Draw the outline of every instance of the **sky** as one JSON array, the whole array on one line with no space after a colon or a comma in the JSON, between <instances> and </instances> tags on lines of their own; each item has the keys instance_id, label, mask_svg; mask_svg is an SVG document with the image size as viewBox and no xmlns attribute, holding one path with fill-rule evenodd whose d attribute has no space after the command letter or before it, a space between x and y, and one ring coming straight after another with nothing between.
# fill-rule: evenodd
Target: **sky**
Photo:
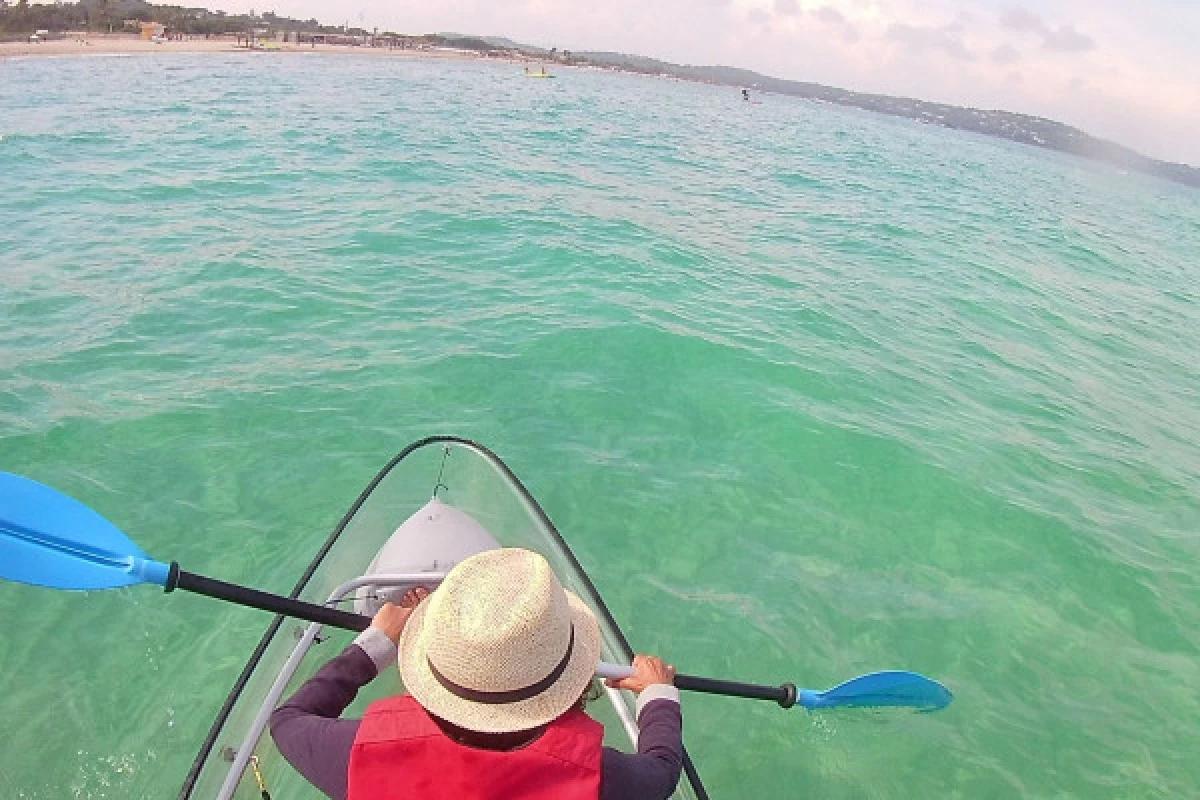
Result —
<instances>
[{"instance_id":1,"label":"sky","mask_svg":"<svg viewBox=\"0 0 1200 800\"><path fill-rule=\"evenodd\" d=\"M680 63L732 65L783 78L817 82L849 89L1032 114L1064 122L1162 159L1200 165L1200 0L504 0L339 0L275 0L273 4L244 0L210 0L209 7L238 12L254 11L410 33L449 32L506 36L522 43L573 50L608 50L643 55Z\"/></svg>"}]
</instances>

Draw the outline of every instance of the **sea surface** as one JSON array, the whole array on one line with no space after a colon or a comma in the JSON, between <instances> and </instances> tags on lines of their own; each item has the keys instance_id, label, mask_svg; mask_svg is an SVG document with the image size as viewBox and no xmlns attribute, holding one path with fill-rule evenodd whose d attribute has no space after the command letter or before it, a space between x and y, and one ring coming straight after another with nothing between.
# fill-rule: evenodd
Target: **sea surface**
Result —
<instances>
[{"instance_id":1,"label":"sea surface","mask_svg":"<svg viewBox=\"0 0 1200 800\"><path fill-rule=\"evenodd\" d=\"M54 485L100 511L153 555L200 573L284 593L374 472L407 443L432 432L471 436L506 458L569 540L638 650L660 653L692 674L823 688L872 669L914 669L946 682L956 698L945 712L806 712L748 700L687 696L686 741L714 798L1144 798L1197 796L1200 774L1200 192L1011 143L779 96L744 104L737 89L564 68L555 80L524 80L514 65L305 53L0 60L0 468ZM261 613L147 587L81 595L3 583L0 598L0 798L172 798L224 696L269 619Z\"/></svg>"}]
</instances>

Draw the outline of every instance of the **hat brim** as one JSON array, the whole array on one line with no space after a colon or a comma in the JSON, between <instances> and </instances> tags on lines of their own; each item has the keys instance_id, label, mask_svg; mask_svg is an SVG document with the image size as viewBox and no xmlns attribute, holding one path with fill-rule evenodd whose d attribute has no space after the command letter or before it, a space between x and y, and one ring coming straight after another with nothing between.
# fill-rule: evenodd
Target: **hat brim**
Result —
<instances>
[{"instance_id":1,"label":"hat brim","mask_svg":"<svg viewBox=\"0 0 1200 800\"><path fill-rule=\"evenodd\" d=\"M533 729L551 722L574 706L594 676L600 657L600 634L598 622L589 607L574 593L566 591L575 634L573 651L559 680L543 692L529 699L511 703L487 704L462 699L446 690L432 673L427 656L425 614L428 608L428 597L415 609L405 625L399 644L398 666L406 690L430 713L462 728L482 733L505 733Z\"/></svg>"}]
</instances>

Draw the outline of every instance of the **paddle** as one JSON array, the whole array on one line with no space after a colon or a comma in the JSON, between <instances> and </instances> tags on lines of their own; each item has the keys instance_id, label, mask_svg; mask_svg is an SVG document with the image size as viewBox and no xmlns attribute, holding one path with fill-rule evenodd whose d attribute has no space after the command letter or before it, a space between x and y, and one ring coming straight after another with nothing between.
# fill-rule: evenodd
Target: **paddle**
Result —
<instances>
[{"instance_id":1,"label":"paddle","mask_svg":"<svg viewBox=\"0 0 1200 800\"><path fill-rule=\"evenodd\" d=\"M51 488L27 478L0 471L0 578L34 585L71 590L107 589L146 583L162 586L166 592L180 589L292 617L355 631L364 630L371 622L367 617L268 593L186 572L175 562L165 563L148 558L125 534L89 507Z\"/></svg>"},{"instance_id":2,"label":"paddle","mask_svg":"<svg viewBox=\"0 0 1200 800\"><path fill-rule=\"evenodd\" d=\"M776 686L753 684L706 678L676 673L675 684L680 689L697 692L776 701L782 708L789 708L796 704L809 709L845 707L908 707L926 711L940 710L950 703L952 695L948 689L938 682L917 673L905 671L880 671L856 677L825 691L798 689L791 682ZM631 667L601 663L596 671L599 678L621 678L634 674Z\"/></svg>"},{"instance_id":3,"label":"paddle","mask_svg":"<svg viewBox=\"0 0 1200 800\"><path fill-rule=\"evenodd\" d=\"M175 562L165 563L148 558L125 534L89 507L51 488L27 478L0 471L0 579L59 589L86 590L114 588L146 583L162 586L166 592L180 589L295 618L360 632L370 625L369 617L284 597L186 572ZM827 691L799 690L791 684L774 687L677 674L676 687L692 691L775 701L786 709L798 702L807 709L843 706L904 706L936 711L951 702L951 693L940 684L915 673L892 671L859 676ZM600 664L599 677L622 677L633 673L630 667Z\"/></svg>"}]
</instances>

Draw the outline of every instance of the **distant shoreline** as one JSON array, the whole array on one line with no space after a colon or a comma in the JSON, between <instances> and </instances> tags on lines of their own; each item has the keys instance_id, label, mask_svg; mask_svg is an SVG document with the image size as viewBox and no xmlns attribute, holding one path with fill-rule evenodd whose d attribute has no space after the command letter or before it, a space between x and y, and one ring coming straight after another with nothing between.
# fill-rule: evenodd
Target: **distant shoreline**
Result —
<instances>
[{"instance_id":1,"label":"distant shoreline","mask_svg":"<svg viewBox=\"0 0 1200 800\"><path fill-rule=\"evenodd\" d=\"M89 34L81 31L38 42L0 40L0 61L38 57L180 53L313 53L491 62L525 65L544 65L559 70L567 67L598 69L723 86L750 87L761 93L797 97L899 117L944 128L961 130L1060 152L1200 189L1200 168L1181 163L1161 161L1055 121L1012 112L967 108L909 98L860 93L813 83L780 79L737 68L684 66L643 57L612 53L590 52L557 54L510 43L486 51L473 47L456 48L445 44L449 36L439 36L441 43L401 47L319 43L315 44L267 40L262 48L247 48L242 37L227 34L206 38L197 35L157 42L132 34ZM460 40L485 44L477 37Z\"/></svg>"},{"instance_id":2,"label":"distant shoreline","mask_svg":"<svg viewBox=\"0 0 1200 800\"><path fill-rule=\"evenodd\" d=\"M269 55L275 53L338 53L377 56L482 61L519 64L540 63L537 59L517 56L507 57L488 57L466 50L374 47L319 43L315 45L271 42L268 49L254 49L238 44L238 37L196 37L155 42L143 39L136 35L120 34L78 34L38 42L16 41L0 42L0 61L16 58L103 55L127 55L177 53L241 53L251 55Z\"/></svg>"}]
</instances>

